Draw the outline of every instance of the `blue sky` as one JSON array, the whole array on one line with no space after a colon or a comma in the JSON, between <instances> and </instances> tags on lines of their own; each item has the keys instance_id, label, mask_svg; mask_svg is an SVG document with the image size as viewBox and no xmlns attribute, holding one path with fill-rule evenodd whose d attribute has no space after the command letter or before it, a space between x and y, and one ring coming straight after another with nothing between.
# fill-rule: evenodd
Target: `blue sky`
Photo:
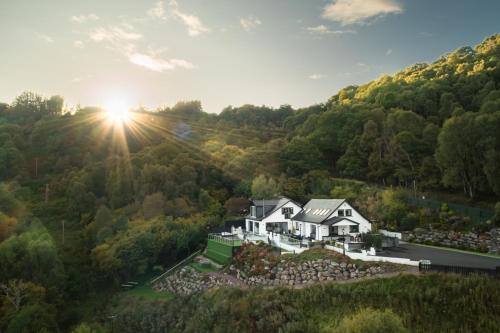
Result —
<instances>
[{"instance_id":1,"label":"blue sky","mask_svg":"<svg viewBox=\"0 0 500 333\"><path fill-rule=\"evenodd\" d=\"M323 102L347 85L364 83L386 73L391 74L414 63L430 61L461 46L477 44L489 35L500 32L500 1L488 0L467 1L461 0L181 0L174 1L118 0L43 0L1 0L0 5L0 101L10 102L25 89L48 95L59 94L65 97L69 107L76 104L104 106L111 101L119 100L131 106L142 105L151 108L164 105L171 105L180 100L200 100L207 112L219 112L227 105L239 106L246 103L276 106L287 104L297 107Z\"/></svg>"}]
</instances>

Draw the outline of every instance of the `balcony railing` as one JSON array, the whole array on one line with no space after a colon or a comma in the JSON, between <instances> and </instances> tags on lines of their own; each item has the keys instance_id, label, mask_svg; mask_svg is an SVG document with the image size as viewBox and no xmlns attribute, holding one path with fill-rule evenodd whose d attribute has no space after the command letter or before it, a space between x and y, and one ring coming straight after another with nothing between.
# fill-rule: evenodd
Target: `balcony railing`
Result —
<instances>
[{"instance_id":1,"label":"balcony railing","mask_svg":"<svg viewBox=\"0 0 500 333\"><path fill-rule=\"evenodd\" d=\"M226 245L235 246L241 246L242 242L237 236L233 235L224 236L219 234L209 234L207 239L212 240Z\"/></svg>"}]
</instances>

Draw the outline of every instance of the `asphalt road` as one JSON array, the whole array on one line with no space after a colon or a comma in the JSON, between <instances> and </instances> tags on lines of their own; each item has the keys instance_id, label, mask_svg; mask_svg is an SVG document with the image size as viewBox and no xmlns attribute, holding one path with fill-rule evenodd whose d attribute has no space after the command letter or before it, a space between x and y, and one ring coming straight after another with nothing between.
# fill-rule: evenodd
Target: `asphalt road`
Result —
<instances>
[{"instance_id":1,"label":"asphalt road","mask_svg":"<svg viewBox=\"0 0 500 333\"><path fill-rule=\"evenodd\" d=\"M398 247L384 250L384 251L376 255L404 258L408 258L412 260L431 260L431 262L437 264L452 265L481 268L494 268L500 265L500 259L472 254L463 253L451 251L444 249L440 249L421 246L413 244L401 243Z\"/></svg>"}]
</instances>

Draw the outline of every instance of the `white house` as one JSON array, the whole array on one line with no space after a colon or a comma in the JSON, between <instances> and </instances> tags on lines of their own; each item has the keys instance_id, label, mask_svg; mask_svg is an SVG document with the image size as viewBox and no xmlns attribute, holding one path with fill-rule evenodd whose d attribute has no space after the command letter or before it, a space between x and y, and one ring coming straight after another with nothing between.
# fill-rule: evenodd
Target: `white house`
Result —
<instances>
[{"instance_id":1,"label":"white house","mask_svg":"<svg viewBox=\"0 0 500 333\"><path fill-rule=\"evenodd\" d=\"M292 217L292 225L291 232L297 235L317 240L322 240L326 237L345 236L345 235L354 236L371 231L371 222L367 219L354 208L344 199L311 199L302 209L300 212Z\"/></svg>"},{"instance_id":2,"label":"white house","mask_svg":"<svg viewBox=\"0 0 500 333\"><path fill-rule=\"evenodd\" d=\"M246 218L245 223L246 231L252 233L260 235L266 235L271 232L276 233L287 233L292 227L292 220L291 218L301 210L301 205L286 197L279 197L281 198L258 200L252 200L252 204L250 208L250 213Z\"/></svg>"}]
</instances>

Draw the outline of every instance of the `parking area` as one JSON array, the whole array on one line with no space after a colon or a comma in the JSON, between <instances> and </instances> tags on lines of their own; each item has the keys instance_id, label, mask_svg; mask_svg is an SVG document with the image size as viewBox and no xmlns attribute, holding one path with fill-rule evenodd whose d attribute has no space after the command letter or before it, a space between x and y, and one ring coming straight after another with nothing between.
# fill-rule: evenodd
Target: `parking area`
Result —
<instances>
[{"instance_id":1,"label":"parking area","mask_svg":"<svg viewBox=\"0 0 500 333\"><path fill-rule=\"evenodd\" d=\"M494 268L500 265L500 259L484 256L472 254L456 252L451 250L428 247L415 244L402 243L397 247L388 249L376 254L383 256L403 258L407 258L413 260L431 260L432 263L436 264L483 268Z\"/></svg>"}]
</instances>

